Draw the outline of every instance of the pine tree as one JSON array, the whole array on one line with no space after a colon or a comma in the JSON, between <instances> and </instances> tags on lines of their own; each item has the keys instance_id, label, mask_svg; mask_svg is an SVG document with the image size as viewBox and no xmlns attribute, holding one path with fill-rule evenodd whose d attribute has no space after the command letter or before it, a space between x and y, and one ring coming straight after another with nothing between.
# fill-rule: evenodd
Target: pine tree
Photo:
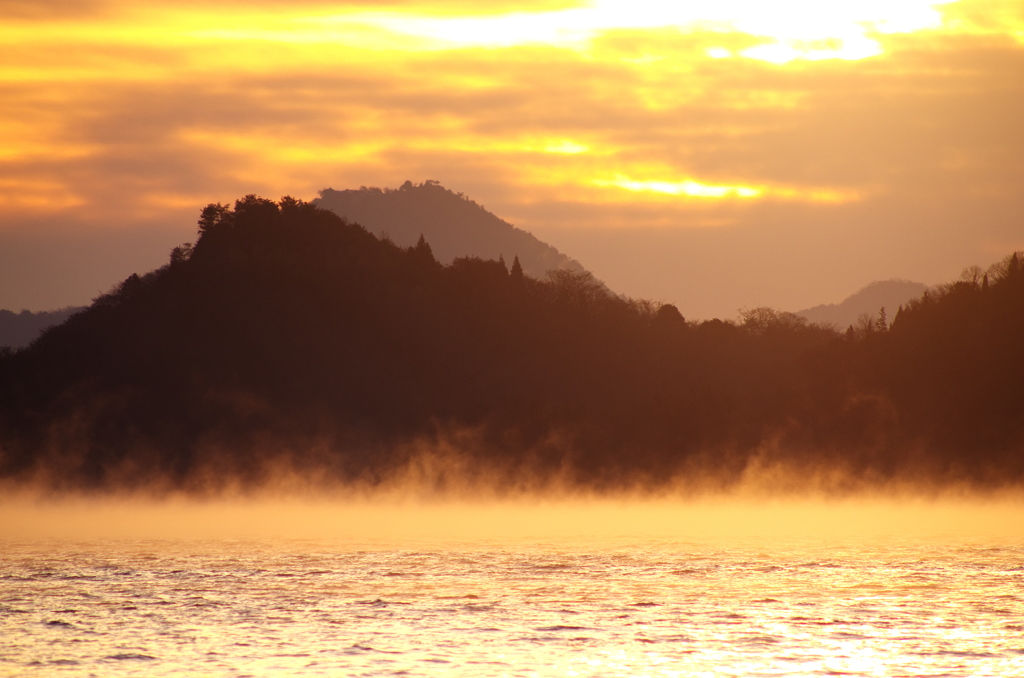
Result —
<instances>
[{"instance_id":1,"label":"pine tree","mask_svg":"<svg viewBox=\"0 0 1024 678\"><path fill-rule=\"evenodd\" d=\"M1020 273L1024 267L1021 262L1018 252L1014 252L1009 258L1007 266L1007 277L1011 277Z\"/></svg>"},{"instance_id":2,"label":"pine tree","mask_svg":"<svg viewBox=\"0 0 1024 678\"><path fill-rule=\"evenodd\" d=\"M517 255L515 255L511 270L511 277L514 282L518 283L522 283L524 277L523 270L520 263Z\"/></svg>"},{"instance_id":3,"label":"pine tree","mask_svg":"<svg viewBox=\"0 0 1024 678\"><path fill-rule=\"evenodd\" d=\"M420 259L432 262L436 261L433 254L432 249L425 239L424 235L421 234L417 243L412 250L415 255Z\"/></svg>"}]
</instances>

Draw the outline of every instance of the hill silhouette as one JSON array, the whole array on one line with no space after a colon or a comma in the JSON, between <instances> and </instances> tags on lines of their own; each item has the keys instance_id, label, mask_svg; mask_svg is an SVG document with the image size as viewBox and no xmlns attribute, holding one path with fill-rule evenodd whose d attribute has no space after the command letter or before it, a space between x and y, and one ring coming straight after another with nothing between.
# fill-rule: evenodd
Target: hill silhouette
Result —
<instances>
[{"instance_id":1,"label":"hill silhouette","mask_svg":"<svg viewBox=\"0 0 1024 678\"><path fill-rule=\"evenodd\" d=\"M861 483L904 479L996 486L1024 482L1024 266L1016 252L984 275L976 272L905 305L892 322L862 321L844 333L771 308L751 309L737 322L687 322L674 306L615 297L587 272L562 269L536 280L504 262L467 257L440 264L425 238L405 248L313 205L286 197L276 203L249 195L232 206L210 205L201 212L197 244L175 248L166 267L125 281L21 351L0 354L0 478L61 488L171 487L189 489L258 484L287 470L338 482L380 482L427 453L454 455L504 487L544 478L595 489L662 486L682 478L729 486L754 468L791 467L801 483L823 470Z\"/></svg>"},{"instance_id":2,"label":"hill silhouette","mask_svg":"<svg viewBox=\"0 0 1024 678\"><path fill-rule=\"evenodd\" d=\"M796 312L814 323L833 324L842 329L858 322L863 314L875 317L881 308L886 308L889 316L893 317L899 308L911 300L920 297L927 289L927 285L907 280L894 279L883 281L874 281L838 304L823 304Z\"/></svg>"},{"instance_id":3,"label":"hill silhouette","mask_svg":"<svg viewBox=\"0 0 1024 678\"><path fill-rule=\"evenodd\" d=\"M422 234L428 242L440 263L448 264L458 257L471 256L496 260L503 256L508 262L517 256L526 275L541 279L551 269L584 270L581 264L527 232L517 228L494 215L475 202L432 181L415 185L407 180L399 189L362 188L355 190L323 190L313 204L332 211L344 218L362 225L376 235L384 234L401 247L413 246Z\"/></svg>"},{"instance_id":4,"label":"hill silhouette","mask_svg":"<svg viewBox=\"0 0 1024 678\"><path fill-rule=\"evenodd\" d=\"M42 331L49 327L60 324L73 314L82 310L86 307L68 307L53 311L33 312L23 310L19 313L7 310L0 310L0 348L5 347L17 349L27 346L40 335Z\"/></svg>"}]
</instances>

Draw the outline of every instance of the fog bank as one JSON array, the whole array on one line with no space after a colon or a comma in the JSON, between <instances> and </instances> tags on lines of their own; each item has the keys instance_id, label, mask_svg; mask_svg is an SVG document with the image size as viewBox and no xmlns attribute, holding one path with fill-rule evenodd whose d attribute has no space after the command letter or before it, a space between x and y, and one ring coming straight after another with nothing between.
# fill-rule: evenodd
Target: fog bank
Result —
<instances>
[{"instance_id":1,"label":"fog bank","mask_svg":"<svg viewBox=\"0 0 1024 678\"><path fill-rule=\"evenodd\" d=\"M833 541L868 539L964 541L1002 539L1018 540L1024 536L1024 498L1018 494L985 499L976 497L914 498L850 498L832 501L814 498L762 499L723 496L689 500L672 499L526 498L503 500L409 500L395 496L305 499L281 497L199 501L177 497L164 500L75 498L43 500L26 496L0 502L0 540L63 540L132 539L137 540L328 539L353 544L413 544L434 542L536 540L564 543L625 540L697 541L803 539Z\"/></svg>"}]
</instances>

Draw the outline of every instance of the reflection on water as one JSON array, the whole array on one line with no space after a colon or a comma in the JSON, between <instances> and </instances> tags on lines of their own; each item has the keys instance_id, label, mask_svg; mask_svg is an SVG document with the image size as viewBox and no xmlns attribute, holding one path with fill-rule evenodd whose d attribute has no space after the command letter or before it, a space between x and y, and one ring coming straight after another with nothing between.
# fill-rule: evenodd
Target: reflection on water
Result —
<instances>
[{"instance_id":1,"label":"reflection on water","mask_svg":"<svg viewBox=\"0 0 1024 678\"><path fill-rule=\"evenodd\" d=\"M1006 540L936 544L895 540L767 541L608 540L600 544L484 539L397 547L325 538L237 540L0 541L0 675L305 676L332 675L483 676L1024 676L1024 547Z\"/></svg>"}]
</instances>

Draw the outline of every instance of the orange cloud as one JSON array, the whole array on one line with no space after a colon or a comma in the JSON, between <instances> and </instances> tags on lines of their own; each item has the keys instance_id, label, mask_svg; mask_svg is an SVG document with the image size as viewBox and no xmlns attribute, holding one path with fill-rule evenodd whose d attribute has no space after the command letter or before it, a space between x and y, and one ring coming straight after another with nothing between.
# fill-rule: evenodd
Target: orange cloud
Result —
<instances>
[{"instance_id":1,"label":"orange cloud","mask_svg":"<svg viewBox=\"0 0 1024 678\"><path fill-rule=\"evenodd\" d=\"M1016 215L1024 149L1024 13L1018 3L993 0L878 2L731 2L658 11L648 0L587 2L475 3L467 0L364 2L133 3L72 1L39 4L0 0L0 40L5 45L0 77L0 231L24 231L55 214L125 227L173 213L187 225L200 205L250 192L313 198L317 189L438 179L521 225L536 229L769 225L808 218L837 223L885 206L893 213L949 219L978 207ZM1002 226L977 238L1007 243L1015 237ZM949 234L969 230L947 223Z\"/></svg>"}]
</instances>

